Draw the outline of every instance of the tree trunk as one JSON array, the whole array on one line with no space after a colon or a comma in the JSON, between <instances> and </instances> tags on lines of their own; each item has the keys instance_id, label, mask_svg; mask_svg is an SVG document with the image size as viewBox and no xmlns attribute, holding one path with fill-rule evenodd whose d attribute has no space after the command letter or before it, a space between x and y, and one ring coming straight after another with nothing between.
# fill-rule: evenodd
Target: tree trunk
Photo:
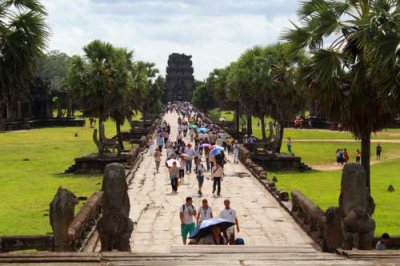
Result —
<instances>
[{"instance_id":1,"label":"tree trunk","mask_svg":"<svg viewBox=\"0 0 400 266\"><path fill-rule=\"evenodd\" d=\"M121 129L120 124L117 120L116 123L116 127L117 135L117 139L119 143L121 150L125 149L124 148L122 137L121 133Z\"/></svg>"},{"instance_id":2,"label":"tree trunk","mask_svg":"<svg viewBox=\"0 0 400 266\"><path fill-rule=\"evenodd\" d=\"M104 132L103 133L103 128L102 126L103 120L99 117L98 125L99 129L99 140L102 144L104 141L102 137Z\"/></svg>"},{"instance_id":3,"label":"tree trunk","mask_svg":"<svg viewBox=\"0 0 400 266\"><path fill-rule=\"evenodd\" d=\"M253 134L252 127L252 117L251 115L247 115L247 135L250 136Z\"/></svg>"},{"instance_id":4,"label":"tree trunk","mask_svg":"<svg viewBox=\"0 0 400 266\"><path fill-rule=\"evenodd\" d=\"M6 105L6 120L11 120L12 118L12 114L11 105L12 104L8 103Z\"/></svg>"},{"instance_id":5,"label":"tree trunk","mask_svg":"<svg viewBox=\"0 0 400 266\"><path fill-rule=\"evenodd\" d=\"M62 106L61 97L58 97L57 104L57 118L61 118L62 116Z\"/></svg>"},{"instance_id":6,"label":"tree trunk","mask_svg":"<svg viewBox=\"0 0 400 266\"><path fill-rule=\"evenodd\" d=\"M362 136L361 141L361 163L363 166L366 172L366 184L369 190L370 192L371 190L370 177L370 157L371 149L370 151L371 145L371 132L367 132Z\"/></svg>"},{"instance_id":7,"label":"tree trunk","mask_svg":"<svg viewBox=\"0 0 400 266\"><path fill-rule=\"evenodd\" d=\"M265 141L267 137L266 136L266 130L265 121L265 117L263 114L261 117L261 125L262 137L264 141Z\"/></svg>"},{"instance_id":8,"label":"tree trunk","mask_svg":"<svg viewBox=\"0 0 400 266\"><path fill-rule=\"evenodd\" d=\"M237 103L236 107L234 119L235 128L236 132L240 132L240 113L239 106Z\"/></svg>"},{"instance_id":9,"label":"tree trunk","mask_svg":"<svg viewBox=\"0 0 400 266\"><path fill-rule=\"evenodd\" d=\"M282 144L283 142L284 130L284 126L283 122L279 122L280 130L279 129L280 133L281 134L279 134L276 146L276 153L281 153Z\"/></svg>"}]
</instances>

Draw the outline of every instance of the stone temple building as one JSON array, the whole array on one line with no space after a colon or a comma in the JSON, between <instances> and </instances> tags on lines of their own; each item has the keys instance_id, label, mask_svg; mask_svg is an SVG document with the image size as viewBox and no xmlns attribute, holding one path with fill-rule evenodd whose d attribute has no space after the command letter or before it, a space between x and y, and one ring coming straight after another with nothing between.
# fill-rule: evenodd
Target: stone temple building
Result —
<instances>
[{"instance_id":1,"label":"stone temple building","mask_svg":"<svg viewBox=\"0 0 400 266\"><path fill-rule=\"evenodd\" d=\"M192 98L193 92L195 88L195 83L193 73L194 72L192 64L191 55L187 55L183 54L174 53L169 56L168 65L166 72L166 85L165 98L167 102L184 101L190 102Z\"/></svg>"}]
</instances>

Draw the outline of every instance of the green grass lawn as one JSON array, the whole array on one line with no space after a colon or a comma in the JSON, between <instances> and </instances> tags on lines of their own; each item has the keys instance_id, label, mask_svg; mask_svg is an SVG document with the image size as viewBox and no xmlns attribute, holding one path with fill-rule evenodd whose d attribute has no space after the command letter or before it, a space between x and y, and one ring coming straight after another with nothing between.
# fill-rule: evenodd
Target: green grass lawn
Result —
<instances>
[{"instance_id":1,"label":"green grass lawn","mask_svg":"<svg viewBox=\"0 0 400 266\"><path fill-rule=\"evenodd\" d=\"M93 129L89 129L88 124L82 128L50 128L0 133L0 212L1 216L0 223L0 235L19 235L44 234L51 231L48 215L49 205L59 186L69 189L77 196L90 196L100 188L102 175L66 175L62 173L73 163L74 158L97 151L92 139ZM107 138L115 135L115 124L109 120L105 125ZM125 123L124 129L128 128L129 124ZM78 136L74 137L77 132Z\"/></svg>"},{"instance_id":2,"label":"green grass lawn","mask_svg":"<svg viewBox=\"0 0 400 266\"><path fill-rule=\"evenodd\" d=\"M300 156L305 163L311 165L327 164L332 163L333 165L336 161L336 149L340 148L344 149L345 148L348 150L350 158L350 162L355 162L355 154L357 149L360 149L360 143L354 142L292 142L292 152L294 152L296 156ZM382 143L381 145L383 150L382 155L382 160L387 160L400 159L400 144ZM375 152L376 144L371 144L371 161L373 162L375 159ZM287 152L286 141L282 145L282 152Z\"/></svg>"},{"instance_id":3,"label":"green grass lawn","mask_svg":"<svg viewBox=\"0 0 400 266\"><path fill-rule=\"evenodd\" d=\"M400 160L395 160L371 166L371 173L372 195L376 204L376 208L374 216L377 227L375 233L377 236L385 232L394 235L400 235L400 204L400 189L399 166ZM338 201L340 190L341 171L312 171L304 173L270 173L271 178L274 174L278 179L278 187L286 191L299 190L312 200L324 210L331 206L338 206ZM387 187L392 184L397 190L394 192L387 192Z\"/></svg>"},{"instance_id":4,"label":"green grass lawn","mask_svg":"<svg viewBox=\"0 0 400 266\"><path fill-rule=\"evenodd\" d=\"M383 149L382 160L377 164L375 160L375 151L376 143L371 143L371 160L373 164L371 170L372 196L375 198L376 208L374 216L377 226L375 234L378 236L384 232L387 232L393 235L400 235L400 144L395 143L381 143ZM360 149L360 142L295 142L300 139L305 140L315 139L328 140L349 140L354 138L350 133L325 130L301 130L289 128L285 130L284 140L288 137L293 138L292 150L298 156L302 157L303 162L309 165L334 165L336 161L336 148L348 148L351 163L355 161L355 155L356 149ZM304 173L269 173L270 178L275 175L278 179L277 186L289 192L296 189L302 192L324 210L331 206L338 206L338 199L340 192L341 170L333 171L312 171ZM257 124L258 119L253 117L253 131L256 137L262 138L261 129ZM399 140L400 136L373 135L371 139L378 139ZM228 113L222 111L222 115L227 121L233 119L234 112ZM400 129L386 129L381 133L400 133ZM396 188L396 192L387 192L387 186L392 185ZM286 141L284 141L282 148L282 152L286 152Z\"/></svg>"}]
</instances>

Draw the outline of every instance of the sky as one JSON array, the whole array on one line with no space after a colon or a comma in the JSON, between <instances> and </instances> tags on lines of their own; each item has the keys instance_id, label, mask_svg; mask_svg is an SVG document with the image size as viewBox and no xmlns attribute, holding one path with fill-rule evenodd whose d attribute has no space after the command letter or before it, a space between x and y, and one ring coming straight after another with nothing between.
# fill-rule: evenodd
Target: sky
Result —
<instances>
[{"instance_id":1,"label":"sky","mask_svg":"<svg viewBox=\"0 0 400 266\"><path fill-rule=\"evenodd\" d=\"M70 55L83 55L82 47L95 39L111 42L115 47L124 47L134 51L135 59L156 63L162 74L164 74L169 54L174 52L192 55L195 79L204 80L214 68L222 68L238 58L245 50L257 45L266 45L277 41L283 30L291 27L290 21L297 21L296 12L299 4L299 0L124 0L43 0L48 12L48 23L51 30L51 37L49 43L49 50L59 50Z\"/></svg>"}]
</instances>

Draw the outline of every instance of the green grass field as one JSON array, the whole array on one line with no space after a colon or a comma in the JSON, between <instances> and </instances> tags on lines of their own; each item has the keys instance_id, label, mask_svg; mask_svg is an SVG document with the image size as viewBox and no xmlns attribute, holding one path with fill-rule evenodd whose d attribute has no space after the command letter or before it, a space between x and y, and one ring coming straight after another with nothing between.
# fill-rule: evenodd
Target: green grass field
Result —
<instances>
[{"instance_id":1,"label":"green grass field","mask_svg":"<svg viewBox=\"0 0 400 266\"><path fill-rule=\"evenodd\" d=\"M384 232L388 232L392 235L400 235L400 204L400 195L399 160L374 165L371 169L371 173L372 195L376 204L374 218L376 222L376 229L375 234L378 236ZM300 190L324 210L331 206L338 206L338 201L340 190L341 171L314 171L303 173L270 173L270 177L275 176L278 178L277 186L285 191ZM397 190L394 192L387 192L388 185L393 185Z\"/></svg>"},{"instance_id":2,"label":"green grass field","mask_svg":"<svg viewBox=\"0 0 400 266\"><path fill-rule=\"evenodd\" d=\"M381 161L377 162L375 158L375 151L376 143L371 143L371 172L372 194L375 200L376 208L374 216L377 226L375 234L378 236L384 232L387 232L393 235L400 235L400 189L400 143L381 143L383 152ZM284 142L282 148L282 152L287 152L286 143L286 138L290 137L293 139L292 150L296 155L302 157L303 162L309 165L324 165L335 166L337 148L347 148L350 156L350 162L354 162L356 149L360 148L360 142L347 142L355 138L350 133L325 130L301 130L289 128L285 129ZM341 170L335 170L331 171L312 171L304 173L269 173L269 177L276 176L278 179L278 187L287 191L299 190L312 200L324 210L331 206L337 206L340 192ZM400 129L385 129L377 135L373 135L371 139L378 140L400 140ZM257 120L259 119L252 117L254 135L261 138L261 129L258 125ZM229 114L222 112L222 116L228 121L233 120L233 111ZM396 192L387 192L388 185L392 185L396 188ZM314 142L310 140L325 140L318 142ZM305 140L305 142L296 142L296 140Z\"/></svg>"},{"instance_id":3,"label":"green grass field","mask_svg":"<svg viewBox=\"0 0 400 266\"><path fill-rule=\"evenodd\" d=\"M73 163L74 158L97 151L92 139L93 129L89 129L88 123L84 128L50 128L0 133L0 212L1 216L0 223L0 235L19 235L44 234L51 231L48 215L49 204L60 185L74 192L76 196L90 196L101 187L102 175L66 175L62 173ZM107 137L115 136L115 123L108 121L105 128ZM124 129L128 128L129 124L125 123Z\"/></svg>"}]
</instances>

